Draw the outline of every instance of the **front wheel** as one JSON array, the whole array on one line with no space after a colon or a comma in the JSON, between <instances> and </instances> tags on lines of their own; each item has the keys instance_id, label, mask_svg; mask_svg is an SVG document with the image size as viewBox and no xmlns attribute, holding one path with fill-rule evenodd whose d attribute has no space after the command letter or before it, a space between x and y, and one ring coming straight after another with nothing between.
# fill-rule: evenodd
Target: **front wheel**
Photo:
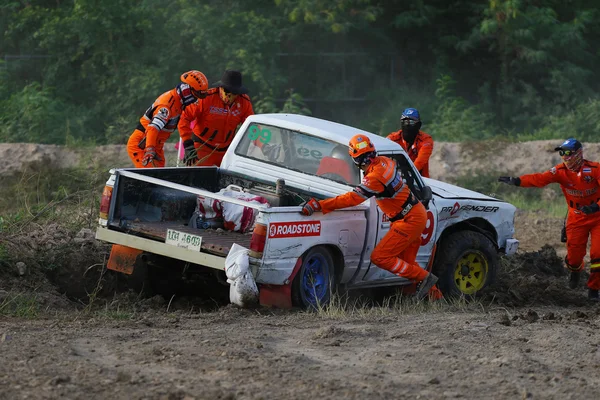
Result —
<instances>
[{"instance_id":1,"label":"front wheel","mask_svg":"<svg viewBox=\"0 0 600 400\"><path fill-rule=\"evenodd\" d=\"M496 274L499 267L499 258L495 247L491 240L481 233L472 231L458 231L445 238L436 252L436 261L433 268L433 273L439 276L438 287L446 297L472 297L478 292L495 281Z\"/></svg>"},{"instance_id":2,"label":"front wheel","mask_svg":"<svg viewBox=\"0 0 600 400\"><path fill-rule=\"evenodd\" d=\"M327 249L320 247L315 247L307 252L303 259L302 264L292 284L292 297L293 305L304 308L317 309L325 307L330 301L333 288L334 268L333 258L331 254Z\"/></svg>"}]
</instances>

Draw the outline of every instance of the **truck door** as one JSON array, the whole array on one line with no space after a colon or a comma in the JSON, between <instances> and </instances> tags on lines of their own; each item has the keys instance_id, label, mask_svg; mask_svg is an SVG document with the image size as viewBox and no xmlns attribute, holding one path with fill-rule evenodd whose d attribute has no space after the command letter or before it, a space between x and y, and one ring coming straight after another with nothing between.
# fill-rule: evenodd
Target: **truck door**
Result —
<instances>
[{"instance_id":1,"label":"truck door","mask_svg":"<svg viewBox=\"0 0 600 400\"><path fill-rule=\"evenodd\" d=\"M432 198L429 202L423 202L427 209L427 214L428 220L425 228L421 235L421 246L417 255L417 261L421 267L427 268L429 262L432 254L435 243L435 233L437 225L437 212L434 200ZM414 168L414 166L403 152L399 154L386 154L384 155L395 160L402 172L403 178L417 197L423 201L424 192L423 188L425 184L422 178ZM380 268L371 263L361 280L370 282L387 281L392 282L404 280L396 275ZM390 227L390 223L386 215L377 207L378 219L376 244L388 233Z\"/></svg>"}]
</instances>

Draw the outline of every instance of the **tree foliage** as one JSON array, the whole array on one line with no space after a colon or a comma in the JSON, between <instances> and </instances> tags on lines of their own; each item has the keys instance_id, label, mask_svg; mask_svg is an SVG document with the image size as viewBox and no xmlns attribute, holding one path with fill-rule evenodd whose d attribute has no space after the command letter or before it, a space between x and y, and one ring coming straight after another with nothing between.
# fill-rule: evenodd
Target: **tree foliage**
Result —
<instances>
[{"instance_id":1,"label":"tree foliage","mask_svg":"<svg viewBox=\"0 0 600 400\"><path fill-rule=\"evenodd\" d=\"M312 115L354 125L382 134L398 129L398 117L405 107L418 107L424 117L424 129L437 138L447 140L479 139L499 135L516 138L577 136L592 141L598 135L600 54L595 47L600 37L600 5L590 1L528 0L336 0L176 0L166 3L155 0L35 0L21 1L7 0L0 7L0 141L23 141L47 143L125 143L143 111L160 94L176 85L182 72L193 68L203 71L212 83L218 80L225 69L242 70L257 112L292 112Z\"/></svg>"}]
</instances>

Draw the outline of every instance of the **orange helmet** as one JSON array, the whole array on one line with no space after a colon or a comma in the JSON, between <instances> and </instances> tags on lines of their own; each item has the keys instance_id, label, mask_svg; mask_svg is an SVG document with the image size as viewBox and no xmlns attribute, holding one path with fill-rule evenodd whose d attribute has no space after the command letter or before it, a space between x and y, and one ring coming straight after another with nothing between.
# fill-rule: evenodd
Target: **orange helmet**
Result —
<instances>
[{"instance_id":1,"label":"orange helmet","mask_svg":"<svg viewBox=\"0 0 600 400\"><path fill-rule=\"evenodd\" d=\"M190 71L186 72L181 75L181 82L188 84L191 92L194 97L198 98L202 98L206 97L206 92L208 89L208 81L206 77L202 72L195 70Z\"/></svg>"},{"instance_id":2,"label":"orange helmet","mask_svg":"<svg viewBox=\"0 0 600 400\"><path fill-rule=\"evenodd\" d=\"M367 165L374 156L376 151L374 146L370 140L366 135L361 134L357 134L350 139L349 146L349 153L353 160L356 165L360 167Z\"/></svg>"}]
</instances>

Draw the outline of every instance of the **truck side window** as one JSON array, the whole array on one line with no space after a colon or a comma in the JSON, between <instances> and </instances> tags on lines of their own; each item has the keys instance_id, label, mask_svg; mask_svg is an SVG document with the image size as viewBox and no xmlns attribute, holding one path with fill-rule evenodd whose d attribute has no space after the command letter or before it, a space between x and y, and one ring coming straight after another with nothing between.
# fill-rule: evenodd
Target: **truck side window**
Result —
<instances>
[{"instance_id":1,"label":"truck side window","mask_svg":"<svg viewBox=\"0 0 600 400\"><path fill-rule=\"evenodd\" d=\"M352 186L360 184L360 171L354 165L346 146L320 137L275 126L251 124L245 132L237 132L244 136L236 148L235 154L270 164Z\"/></svg>"}]
</instances>

